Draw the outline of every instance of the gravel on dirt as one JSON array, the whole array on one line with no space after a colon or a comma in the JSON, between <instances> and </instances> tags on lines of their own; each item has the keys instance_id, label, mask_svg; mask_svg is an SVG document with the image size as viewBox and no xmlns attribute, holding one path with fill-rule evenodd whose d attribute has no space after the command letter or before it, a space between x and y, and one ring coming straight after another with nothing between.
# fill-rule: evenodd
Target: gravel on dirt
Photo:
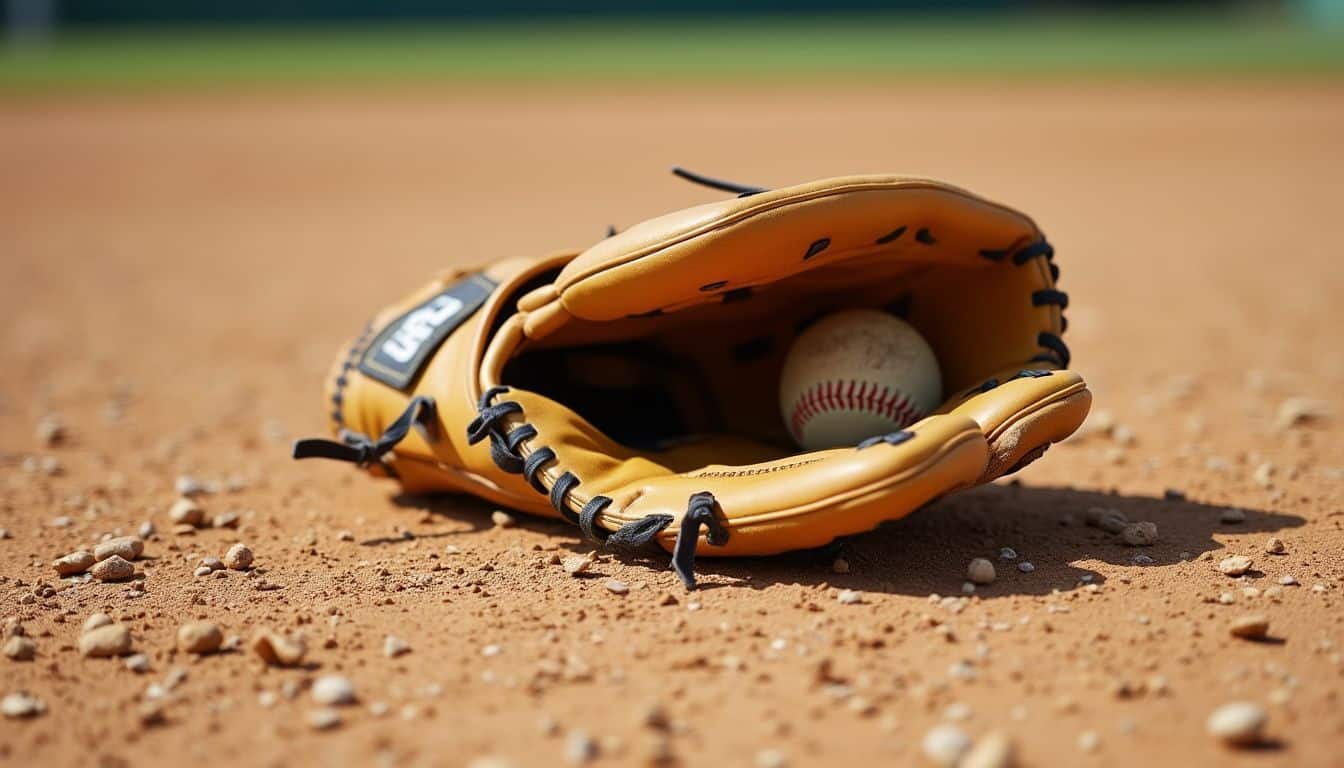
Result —
<instances>
[{"instance_id":1,"label":"gravel on dirt","mask_svg":"<svg viewBox=\"0 0 1344 768\"><path fill-rule=\"evenodd\" d=\"M980 585L987 585L995 582L996 574L994 564L986 558L975 558L968 563L967 572L967 577L973 584Z\"/></svg>"},{"instance_id":2,"label":"gravel on dirt","mask_svg":"<svg viewBox=\"0 0 1344 768\"><path fill-rule=\"evenodd\" d=\"M8 637L3 646L3 654L8 658L15 661L29 661L34 658L37 648L36 643L30 638L20 635Z\"/></svg>"},{"instance_id":3,"label":"gravel on dirt","mask_svg":"<svg viewBox=\"0 0 1344 768\"><path fill-rule=\"evenodd\" d=\"M121 536L109 539L98 544L94 550L94 556L97 561L103 561L115 555L129 561L139 558L144 550L144 543L139 537L131 536Z\"/></svg>"},{"instance_id":4,"label":"gravel on dirt","mask_svg":"<svg viewBox=\"0 0 1344 768\"><path fill-rule=\"evenodd\" d=\"M82 656L89 658L104 658L124 655L130 652L132 647L132 640L131 633L128 627L122 624L113 623L97 627L84 633L79 640L79 649Z\"/></svg>"},{"instance_id":5,"label":"gravel on dirt","mask_svg":"<svg viewBox=\"0 0 1344 768\"><path fill-rule=\"evenodd\" d=\"M106 582L115 582L128 580L135 575L135 566L129 561L116 554L97 562L88 569L95 579Z\"/></svg>"},{"instance_id":6,"label":"gravel on dirt","mask_svg":"<svg viewBox=\"0 0 1344 768\"><path fill-rule=\"evenodd\" d=\"M262 628L256 631L248 644L253 652L269 665L284 667L296 666L302 663L307 653L307 643L303 635L286 636L268 629Z\"/></svg>"},{"instance_id":7,"label":"gravel on dirt","mask_svg":"<svg viewBox=\"0 0 1344 768\"><path fill-rule=\"evenodd\" d=\"M315 680L312 686L311 695L316 703L324 705L345 705L354 703L356 699L355 686L349 678L339 675L323 675Z\"/></svg>"},{"instance_id":8,"label":"gravel on dirt","mask_svg":"<svg viewBox=\"0 0 1344 768\"><path fill-rule=\"evenodd\" d=\"M222 560L223 563L228 569L240 571L245 571L252 567L254 555L251 549L246 545L242 543L234 543L227 551Z\"/></svg>"},{"instance_id":9,"label":"gravel on dirt","mask_svg":"<svg viewBox=\"0 0 1344 768\"><path fill-rule=\"evenodd\" d=\"M950 724L942 724L934 727L925 734L921 742L922 752L927 759L935 765L950 768L957 765L972 747L972 742L969 736L958 727Z\"/></svg>"},{"instance_id":10,"label":"gravel on dirt","mask_svg":"<svg viewBox=\"0 0 1344 768\"><path fill-rule=\"evenodd\" d=\"M1253 746L1263 739L1263 731L1268 722L1269 716L1264 707L1254 702L1239 701L1226 704L1218 708L1209 715L1206 724L1208 732L1216 738L1229 745L1239 747Z\"/></svg>"},{"instance_id":11,"label":"gravel on dirt","mask_svg":"<svg viewBox=\"0 0 1344 768\"><path fill-rule=\"evenodd\" d=\"M97 561L94 554L84 550L79 550L55 559L51 564L59 576L68 576L83 573Z\"/></svg>"},{"instance_id":12,"label":"gravel on dirt","mask_svg":"<svg viewBox=\"0 0 1344 768\"><path fill-rule=\"evenodd\" d=\"M219 650L223 642L223 632L217 625L208 621L197 621L184 624L177 631L177 645L178 649L188 653L197 654L206 654L213 653Z\"/></svg>"}]
</instances>

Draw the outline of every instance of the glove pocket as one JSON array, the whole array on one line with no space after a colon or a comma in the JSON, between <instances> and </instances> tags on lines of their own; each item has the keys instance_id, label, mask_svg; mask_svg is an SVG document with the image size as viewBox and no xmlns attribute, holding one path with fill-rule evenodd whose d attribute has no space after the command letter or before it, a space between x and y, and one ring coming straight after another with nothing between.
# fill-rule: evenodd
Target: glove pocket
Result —
<instances>
[{"instance_id":1,"label":"glove pocket","mask_svg":"<svg viewBox=\"0 0 1344 768\"><path fill-rule=\"evenodd\" d=\"M650 516L670 516L676 521L686 512L688 498L709 492L717 503L715 513L726 535L720 543L706 537L697 551L703 556L764 555L822 546L839 537L869 531L883 522L898 519L947 493L974 484L984 471L989 450L978 424L964 416L936 414L900 432L874 438L857 447L805 453L758 464L736 466L711 465L689 472L647 478L607 493L615 501L600 518L604 527L615 528ZM655 539L670 552L676 542L678 525L674 522Z\"/></svg>"}]
</instances>

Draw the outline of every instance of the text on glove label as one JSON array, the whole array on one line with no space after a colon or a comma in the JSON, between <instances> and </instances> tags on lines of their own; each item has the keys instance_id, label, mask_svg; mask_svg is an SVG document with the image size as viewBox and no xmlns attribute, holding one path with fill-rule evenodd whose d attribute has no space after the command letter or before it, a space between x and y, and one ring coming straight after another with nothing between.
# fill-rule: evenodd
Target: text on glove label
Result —
<instances>
[{"instance_id":1,"label":"text on glove label","mask_svg":"<svg viewBox=\"0 0 1344 768\"><path fill-rule=\"evenodd\" d=\"M396 389L406 389L418 375L430 356L451 333L480 308L498 284L479 273L467 277L414 307L387 325L367 348L359 360L359 371Z\"/></svg>"}]
</instances>

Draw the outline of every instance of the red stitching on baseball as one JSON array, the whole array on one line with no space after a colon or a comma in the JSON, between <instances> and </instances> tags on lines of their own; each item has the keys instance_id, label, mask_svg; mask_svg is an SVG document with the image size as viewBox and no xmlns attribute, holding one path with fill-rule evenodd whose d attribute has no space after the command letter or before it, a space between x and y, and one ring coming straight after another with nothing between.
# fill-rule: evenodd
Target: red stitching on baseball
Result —
<instances>
[{"instance_id":1,"label":"red stitching on baseball","mask_svg":"<svg viewBox=\"0 0 1344 768\"><path fill-rule=\"evenodd\" d=\"M800 440L803 430L811 419L822 413L844 409L872 412L883 416L902 428L921 418L925 414L903 393L886 386L879 387L875 383L855 380L827 380L816 384L798 395L790 415L789 425L794 438Z\"/></svg>"}]
</instances>

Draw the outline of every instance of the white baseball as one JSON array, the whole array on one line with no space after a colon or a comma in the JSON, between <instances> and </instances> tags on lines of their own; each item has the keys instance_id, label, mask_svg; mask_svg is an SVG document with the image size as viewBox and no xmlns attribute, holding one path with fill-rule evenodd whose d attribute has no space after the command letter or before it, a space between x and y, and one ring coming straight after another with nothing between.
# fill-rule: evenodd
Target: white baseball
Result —
<instances>
[{"instance_id":1,"label":"white baseball","mask_svg":"<svg viewBox=\"0 0 1344 768\"><path fill-rule=\"evenodd\" d=\"M796 443L807 450L852 446L869 437L895 432L923 418L939 406L942 398L941 376L937 360L927 341L911 325L887 313L871 309L853 309L826 316L801 333L788 352L781 375L780 405L783 418Z\"/></svg>"}]
</instances>

